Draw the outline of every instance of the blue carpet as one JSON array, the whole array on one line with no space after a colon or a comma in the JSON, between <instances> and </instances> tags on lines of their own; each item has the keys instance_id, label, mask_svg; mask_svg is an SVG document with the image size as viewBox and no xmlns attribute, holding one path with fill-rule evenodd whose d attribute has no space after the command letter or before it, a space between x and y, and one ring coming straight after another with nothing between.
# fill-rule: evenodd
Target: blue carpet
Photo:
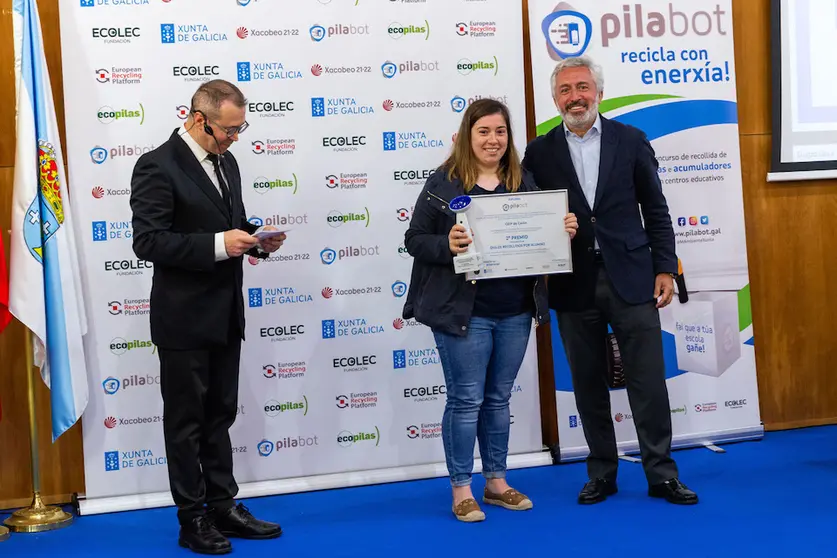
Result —
<instances>
[{"instance_id":1,"label":"blue carpet","mask_svg":"<svg viewBox=\"0 0 837 558\"><path fill-rule=\"evenodd\" d=\"M647 553L657 556L837 556L837 426L768 433L763 441L726 445L727 454L716 454L704 449L675 452L683 481L699 493L701 504L683 508L648 498L640 464L621 463L618 494L604 503L584 508L574 500L586 477L583 463L510 471L511 484L531 496L536 506L530 512L513 512L484 505L488 520L479 524L462 524L451 517L447 479L440 479L253 499L246 503L257 516L281 521L286 534L274 541L234 541L234 555L275 557L410 556L518 556L574 556L581 553L605 557ZM149 558L192 555L176 546L177 527L173 508L76 518L73 526L53 533L14 536L0 546L0 557L61 556L109 557L138 556ZM475 479L475 493L482 490L483 480Z\"/></svg>"}]
</instances>

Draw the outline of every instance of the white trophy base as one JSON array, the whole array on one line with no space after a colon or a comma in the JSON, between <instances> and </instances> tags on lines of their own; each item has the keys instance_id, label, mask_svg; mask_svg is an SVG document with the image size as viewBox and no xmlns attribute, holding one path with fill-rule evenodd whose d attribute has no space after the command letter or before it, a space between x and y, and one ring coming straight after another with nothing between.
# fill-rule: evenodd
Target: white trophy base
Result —
<instances>
[{"instance_id":1,"label":"white trophy base","mask_svg":"<svg viewBox=\"0 0 837 558\"><path fill-rule=\"evenodd\" d=\"M482 257L478 252L467 253L457 255L454 258L454 263L455 273L459 274L471 272L477 272L481 270L482 264Z\"/></svg>"}]
</instances>

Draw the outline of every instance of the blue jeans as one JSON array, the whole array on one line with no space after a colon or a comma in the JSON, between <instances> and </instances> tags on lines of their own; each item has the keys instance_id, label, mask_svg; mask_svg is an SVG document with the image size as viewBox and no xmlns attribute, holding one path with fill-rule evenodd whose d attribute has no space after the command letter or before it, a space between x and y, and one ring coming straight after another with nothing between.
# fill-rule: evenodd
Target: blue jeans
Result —
<instances>
[{"instance_id":1,"label":"blue jeans","mask_svg":"<svg viewBox=\"0 0 837 558\"><path fill-rule=\"evenodd\" d=\"M526 313L499 319L471 317L468 336L460 337L433 331L444 373L447 391L447 398L442 424L442 436L448 472L453 486L470 486L473 468L475 440L478 440L484 475L487 479L505 477L510 425L509 401L514 383L525 355L532 324L532 313Z\"/></svg>"}]
</instances>

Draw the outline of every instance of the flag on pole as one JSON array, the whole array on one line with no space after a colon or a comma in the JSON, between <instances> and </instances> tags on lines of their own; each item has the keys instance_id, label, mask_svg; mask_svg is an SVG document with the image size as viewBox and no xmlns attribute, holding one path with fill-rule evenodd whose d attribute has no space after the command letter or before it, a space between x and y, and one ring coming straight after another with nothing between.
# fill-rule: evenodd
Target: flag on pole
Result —
<instances>
[{"instance_id":1,"label":"flag on pole","mask_svg":"<svg viewBox=\"0 0 837 558\"><path fill-rule=\"evenodd\" d=\"M45 56L36 0L13 0L13 11L17 105L16 131L17 135L10 251L10 311L32 332L34 360L51 392L52 426L53 442L79 420L88 402L88 386L83 342L86 326L75 233L51 88Z\"/></svg>"},{"instance_id":2,"label":"flag on pole","mask_svg":"<svg viewBox=\"0 0 837 558\"><path fill-rule=\"evenodd\" d=\"M9 283L5 258L5 253L2 234L0 234L0 332L1 334L12 318L8 308L9 302ZM2 419L2 408L0 405L0 419Z\"/></svg>"},{"instance_id":3,"label":"flag on pole","mask_svg":"<svg viewBox=\"0 0 837 558\"><path fill-rule=\"evenodd\" d=\"M6 265L5 252L2 233L0 236L0 334L11 321L11 315L9 311L9 280Z\"/></svg>"}]
</instances>

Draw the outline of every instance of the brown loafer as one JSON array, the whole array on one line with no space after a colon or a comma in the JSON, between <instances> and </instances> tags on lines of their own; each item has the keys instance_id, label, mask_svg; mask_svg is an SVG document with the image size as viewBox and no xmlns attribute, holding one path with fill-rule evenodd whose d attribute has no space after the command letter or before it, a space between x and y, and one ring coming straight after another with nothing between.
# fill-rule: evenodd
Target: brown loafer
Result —
<instances>
[{"instance_id":1,"label":"brown loafer","mask_svg":"<svg viewBox=\"0 0 837 558\"><path fill-rule=\"evenodd\" d=\"M487 504L500 506L510 510L521 511L532 509L533 505L532 501L525 495L511 488L506 491L502 494L495 494L491 492L486 488L484 492L483 502Z\"/></svg>"},{"instance_id":2,"label":"brown loafer","mask_svg":"<svg viewBox=\"0 0 837 558\"><path fill-rule=\"evenodd\" d=\"M453 507L453 513L458 520L465 522L477 522L485 520L485 514L481 510L476 500L472 498L468 498L457 505Z\"/></svg>"}]
</instances>

